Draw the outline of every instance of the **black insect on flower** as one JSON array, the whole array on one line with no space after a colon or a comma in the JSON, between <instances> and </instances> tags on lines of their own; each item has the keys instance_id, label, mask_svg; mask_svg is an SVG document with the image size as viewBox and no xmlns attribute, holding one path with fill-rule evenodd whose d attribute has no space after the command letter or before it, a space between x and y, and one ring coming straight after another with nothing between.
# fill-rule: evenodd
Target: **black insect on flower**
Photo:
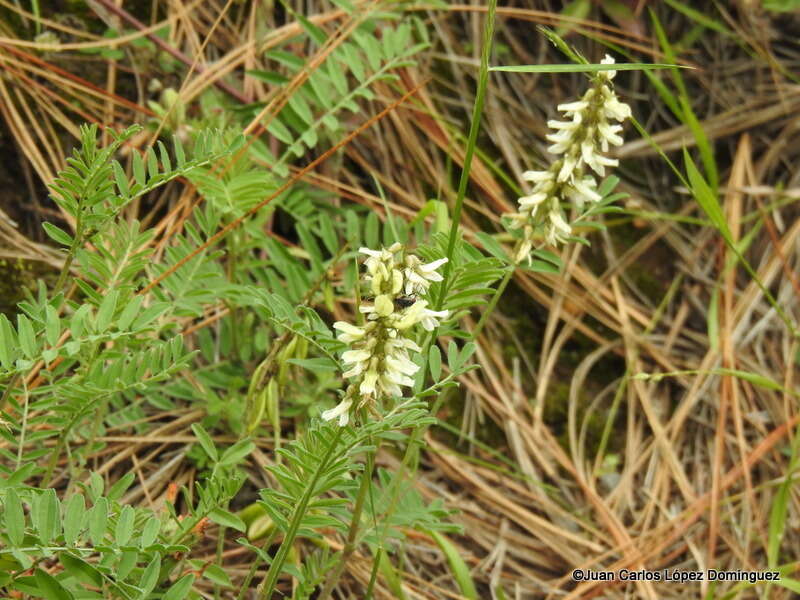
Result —
<instances>
[{"instance_id":1,"label":"black insect on flower","mask_svg":"<svg viewBox=\"0 0 800 600\"><path fill-rule=\"evenodd\" d=\"M411 306L415 303L417 299L412 296L399 296L394 299L394 305L397 310L401 310L407 308Z\"/></svg>"}]
</instances>

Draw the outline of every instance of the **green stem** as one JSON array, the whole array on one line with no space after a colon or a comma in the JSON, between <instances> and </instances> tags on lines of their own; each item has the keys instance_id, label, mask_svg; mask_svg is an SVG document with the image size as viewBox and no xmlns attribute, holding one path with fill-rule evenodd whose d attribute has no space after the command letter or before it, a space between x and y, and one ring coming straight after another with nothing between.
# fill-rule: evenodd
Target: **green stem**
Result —
<instances>
[{"instance_id":1,"label":"green stem","mask_svg":"<svg viewBox=\"0 0 800 600\"><path fill-rule=\"evenodd\" d=\"M361 516L367 494L372 478L374 463L374 456L377 450L367 453L367 467L361 481L352 516L348 534L348 537L338 564L328 575L323 588L317 600L327 600L332 592L334 587L339 580L350 557L356 549L356 545L357 536L361 521Z\"/></svg>"},{"instance_id":2,"label":"green stem","mask_svg":"<svg viewBox=\"0 0 800 600\"><path fill-rule=\"evenodd\" d=\"M446 255L449 260L444 266L443 276L444 280L440 289L436 304L436 310L441 310L446 294L453 262L453 258L464 200L471 170L472 161L475 151L489 76L489 60L491 55L497 0L489 0L488 11L483 33L481 60L476 95L474 103L466 150L455 203L453 210Z\"/></svg>"},{"instance_id":3,"label":"green stem","mask_svg":"<svg viewBox=\"0 0 800 600\"><path fill-rule=\"evenodd\" d=\"M57 281L54 288L53 298L63 289L71 267L78 249L83 245L82 219L82 212L80 209L76 218L75 229L75 236L69 249Z\"/></svg>"},{"instance_id":4,"label":"green stem","mask_svg":"<svg viewBox=\"0 0 800 600\"><path fill-rule=\"evenodd\" d=\"M109 392L105 392L91 399L82 407L73 414L67 424L61 428L54 450L51 453L45 473L42 480L44 487L49 487L52 483L52 478L61 452L67 444L67 439L76 423L92 408L99 402L106 403ZM91 372L93 366L93 362L100 346L100 342L96 342L93 346L83 369L85 373ZM89 442L89 445L93 444L96 433L96 429L93 428L92 435Z\"/></svg>"},{"instance_id":5,"label":"green stem","mask_svg":"<svg viewBox=\"0 0 800 600\"><path fill-rule=\"evenodd\" d=\"M243 600L249 588L251 582L256 573L261 562L260 554L256 553L256 555L237 596L235 600ZM269 549L275 536L278 528L273 524L273 526L267 538L263 544L263 548L265 552Z\"/></svg>"},{"instance_id":6,"label":"green stem","mask_svg":"<svg viewBox=\"0 0 800 600\"><path fill-rule=\"evenodd\" d=\"M253 562L243 582L236 600L244 600L245 595L249 588L251 582L257 570L260 562L257 556Z\"/></svg>"},{"instance_id":7,"label":"green stem","mask_svg":"<svg viewBox=\"0 0 800 600\"><path fill-rule=\"evenodd\" d=\"M225 526L220 526L217 539L216 558L216 563L222 570L223 566L223 560L222 556L224 548L225 538ZM221 589L219 583L214 583L214 596L215 600L221 600Z\"/></svg>"},{"instance_id":8,"label":"green stem","mask_svg":"<svg viewBox=\"0 0 800 600\"><path fill-rule=\"evenodd\" d=\"M69 273L72 263L74 259L74 251L72 247L71 247L66 258L58 279L55 285L54 292L54 296L58 294L63 288L66 282L66 279Z\"/></svg>"},{"instance_id":9,"label":"green stem","mask_svg":"<svg viewBox=\"0 0 800 600\"><path fill-rule=\"evenodd\" d=\"M283 541L271 563L259 596L259 600L268 600L273 592L284 563L296 536L317 483L321 475L327 467L339 442L343 429L342 427L338 427L333 441L327 450L324 457L307 487L299 504L296 508Z\"/></svg>"},{"instance_id":10,"label":"green stem","mask_svg":"<svg viewBox=\"0 0 800 600\"><path fill-rule=\"evenodd\" d=\"M477 324L471 333L472 339L477 340L479 335L488 319L489 316L491 315L504 291L511 279L516 269L516 265L508 268L505 275L496 289L486 309L482 314Z\"/></svg>"},{"instance_id":11,"label":"green stem","mask_svg":"<svg viewBox=\"0 0 800 600\"><path fill-rule=\"evenodd\" d=\"M17 386L22 376L20 372L15 373L6 386L0 399L0 412L5 411L6 405L9 398L11 394L13 388Z\"/></svg>"},{"instance_id":12,"label":"green stem","mask_svg":"<svg viewBox=\"0 0 800 600\"><path fill-rule=\"evenodd\" d=\"M235 282L237 266L238 250L238 231L225 240L228 247L229 255L226 265L226 273L228 278L231 283ZM231 320L231 347L237 359L241 360L240 349L240 344L238 343L239 331L238 332L239 322L238 313L234 303L228 302L228 307Z\"/></svg>"},{"instance_id":13,"label":"green stem","mask_svg":"<svg viewBox=\"0 0 800 600\"><path fill-rule=\"evenodd\" d=\"M382 556L383 548L379 547L376 552L374 558L369 581L366 589L365 594L364 600L371 600L375 583L377 579L377 574L380 563Z\"/></svg>"}]
</instances>

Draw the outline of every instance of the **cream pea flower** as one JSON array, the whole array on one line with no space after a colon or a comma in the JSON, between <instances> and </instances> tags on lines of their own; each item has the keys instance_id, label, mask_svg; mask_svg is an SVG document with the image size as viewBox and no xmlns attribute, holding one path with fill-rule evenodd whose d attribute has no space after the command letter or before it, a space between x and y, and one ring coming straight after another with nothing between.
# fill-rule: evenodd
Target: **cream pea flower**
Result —
<instances>
[{"instance_id":1,"label":"cream pea flower","mask_svg":"<svg viewBox=\"0 0 800 600\"><path fill-rule=\"evenodd\" d=\"M333 328L342 332L338 337L339 340L344 342L349 343L362 339L366 334L365 328L352 325L343 321L339 321L333 324Z\"/></svg>"},{"instance_id":2,"label":"cream pea flower","mask_svg":"<svg viewBox=\"0 0 800 600\"><path fill-rule=\"evenodd\" d=\"M366 272L364 277L372 302L365 302L358 308L366 317L365 325L355 325L342 321L335 322L334 328L339 332L337 338L348 346L340 358L346 369L342 377L351 380L340 403L335 407L321 413L324 420L338 420L339 425L347 425L351 410L389 398L402 396L404 387L414 386L413 376L421 369L412 358L421 351L412 338L418 324L428 331L434 330L450 313L446 310L437 311L429 308L427 299L419 297L426 295L432 283L442 281L443 276L436 270L448 261L444 258L425 263L398 243L379 250L360 248L359 252L367 257L364 262Z\"/></svg>"},{"instance_id":3,"label":"cream pea flower","mask_svg":"<svg viewBox=\"0 0 800 600\"><path fill-rule=\"evenodd\" d=\"M406 295L417 294L425 294L432 282L437 282L442 281L443 277L436 270L449 260L445 257L426 264L422 263L419 258L410 254L405 257L405 267L402 272L406 282L404 286Z\"/></svg>"},{"instance_id":4,"label":"cream pea flower","mask_svg":"<svg viewBox=\"0 0 800 600\"><path fill-rule=\"evenodd\" d=\"M329 421L338 418L338 424L341 426L345 426L349 421L349 411L353 400L345 399L334 408L324 411L321 416L323 420Z\"/></svg>"},{"instance_id":5,"label":"cream pea flower","mask_svg":"<svg viewBox=\"0 0 800 600\"><path fill-rule=\"evenodd\" d=\"M539 233L548 244L555 245L568 241L572 232L571 227L564 217L562 203L568 202L583 212L585 205L602 200L593 175L604 176L607 168L618 166L618 160L605 155L611 146L618 146L623 143L621 122L631 116L631 108L617 98L611 83L616 74L616 70L600 71L594 76L593 85L580 100L557 105L564 118L548 120L548 126L553 131L545 137L551 144L547 150L557 157L547 169L526 171L522 175L522 179L534 184L530 194L520 197L518 211L510 216L510 228L522 230L522 239L519 243L515 257L517 263L529 258L534 246L534 237ZM601 64L614 64L614 59L607 55L602 59Z\"/></svg>"}]
</instances>

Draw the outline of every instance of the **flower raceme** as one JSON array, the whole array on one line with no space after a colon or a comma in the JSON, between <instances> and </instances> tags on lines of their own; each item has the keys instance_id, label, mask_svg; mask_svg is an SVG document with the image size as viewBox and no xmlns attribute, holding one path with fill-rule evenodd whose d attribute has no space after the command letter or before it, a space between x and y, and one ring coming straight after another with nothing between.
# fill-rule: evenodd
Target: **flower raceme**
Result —
<instances>
[{"instance_id":1,"label":"flower raceme","mask_svg":"<svg viewBox=\"0 0 800 600\"><path fill-rule=\"evenodd\" d=\"M529 258L537 231L542 233L546 242L551 245L567 242L572 232L561 206L564 201L571 202L580 212L586 204L602 200L594 175L604 176L607 168L617 166L618 161L605 155L610 146L618 146L623 143L621 122L631 116L630 106L618 100L611 83L617 71L599 71L594 78L593 85L578 101L559 105L558 110L564 113L564 120L550 120L547 125L554 131L545 137L551 144L547 151L559 157L545 170L531 170L522 174L523 179L533 184L532 193L518 199L519 210L511 216L511 228L523 230L523 237L515 257L517 263ZM613 65L614 59L607 55L600 63Z\"/></svg>"},{"instance_id":2,"label":"flower raceme","mask_svg":"<svg viewBox=\"0 0 800 600\"><path fill-rule=\"evenodd\" d=\"M338 419L339 425L347 425L352 407L358 408L386 397L402 396L402 386L413 386L413 377L420 367L410 358L421 350L412 338L414 327L419 324L427 331L434 330L449 312L429 310L425 297L431 284L443 280L437 269L448 260L444 258L426 264L416 256L406 251L400 243L378 250L362 248L358 251L366 256L364 281L374 299L371 304L363 304L359 311L367 316L364 325L355 325L342 321L336 322L333 327L339 332L338 339L350 347L342 355L342 361L347 367L343 377L352 380L345 392L343 400L335 407L322 413L323 420Z\"/></svg>"}]
</instances>

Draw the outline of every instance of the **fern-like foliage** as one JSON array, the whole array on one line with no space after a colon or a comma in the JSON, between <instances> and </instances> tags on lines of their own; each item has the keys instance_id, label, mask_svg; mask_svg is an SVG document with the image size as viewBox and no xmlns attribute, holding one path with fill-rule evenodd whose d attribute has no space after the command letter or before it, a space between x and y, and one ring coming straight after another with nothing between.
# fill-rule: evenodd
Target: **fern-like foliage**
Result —
<instances>
[{"instance_id":1,"label":"fern-like foliage","mask_svg":"<svg viewBox=\"0 0 800 600\"><path fill-rule=\"evenodd\" d=\"M189 178L206 200L213 203L220 214L238 217L262 200L278 187L275 179L264 168L241 168L245 161L241 160L236 162L230 161L220 173L205 169L196 169ZM272 210L265 210L266 215Z\"/></svg>"},{"instance_id":2,"label":"fern-like foliage","mask_svg":"<svg viewBox=\"0 0 800 600\"><path fill-rule=\"evenodd\" d=\"M405 23L395 26L383 20L378 34L375 21L367 21L350 39L340 44L321 66L311 71L306 82L289 97L286 105L267 127L268 131L285 144L282 154L276 159L265 146L258 147L265 159L279 175L285 176L289 159L293 156L301 156L306 150L315 148L325 135L340 135L344 128L341 121L346 114L358 113L361 109L357 100L372 100L376 96L372 88L378 83L395 81L398 77L397 70L414 64L412 57L425 47L426 43L415 43L412 27ZM264 55L274 66L274 70L251 70L248 75L273 85L283 86L302 70L308 68L303 57L283 49L274 49ZM312 45L321 46L327 40L327 33L304 18L301 23ZM251 118L259 112L264 104L249 105L247 116Z\"/></svg>"},{"instance_id":3,"label":"fern-like foliage","mask_svg":"<svg viewBox=\"0 0 800 600\"><path fill-rule=\"evenodd\" d=\"M172 304L177 315L184 316L202 316L205 306L215 303L227 295L228 283L221 265L217 260L223 254L218 250L207 250L197 254L168 277L153 293L158 300ZM152 265L152 277L160 275L172 265L192 253L196 247L204 241L202 236L194 225L188 222L185 226L186 235L173 235L173 243L166 251L167 262Z\"/></svg>"},{"instance_id":4,"label":"fern-like foliage","mask_svg":"<svg viewBox=\"0 0 800 600\"><path fill-rule=\"evenodd\" d=\"M80 490L61 501L53 489L40 489L21 484L30 474L29 469L23 468L0 480L0 503L2 510L0 533L0 589L36 597L55 598L105 598L130 600L147 597L171 572L161 570L162 558L188 550L186 546L171 543L165 516L158 516L150 510L121 504L120 499L135 478L131 472L105 491L103 479L94 473L87 483L79 484ZM40 566L43 560L60 562L60 574L52 575Z\"/></svg>"},{"instance_id":5,"label":"fern-like foliage","mask_svg":"<svg viewBox=\"0 0 800 600\"><path fill-rule=\"evenodd\" d=\"M309 600L317 587L321 585L329 572L333 570L340 559L340 553L334 553L327 547L315 550L303 557L302 563L299 567L289 564L285 566L285 571L294 577L298 582L292 596L292 600Z\"/></svg>"},{"instance_id":6,"label":"fern-like foliage","mask_svg":"<svg viewBox=\"0 0 800 600\"><path fill-rule=\"evenodd\" d=\"M341 530L349 520L348 499L346 495L354 490L357 484L351 476L356 456L368 450L376 439L393 439L398 430L431 424L436 420L428 415L425 404L409 399L390 410L379 420L370 422L356 429L352 428L341 430L334 423L318 422L280 451L284 462L269 468L279 487L262 490L262 505L281 531L287 531L290 521L301 507L307 504L308 509L303 511L297 535L315 537L319 535L319 530L326 527Z\"/></svg>"},{"instance_id":7,"label":"fern-like foliage","mask_svg":"<svg viewBox=\"0 0 800 600\"><path fill-rule=\"evenodd\" d=\"M377 475L378 482L373 488L369 509L362 517L364 528L364 542L374 546L383 546L386 540L401 540L405 538L405 532L409 530L427 531L434 530L448 532L460 532L460 527L447 521L455 511L446 509L442 500L438 498L427 504L420 493L407 481L398 480L397 475L380 468ZM402 486L402 491L398 492L398 486Z\"/></svg>"},{"instance_id":8,"label":"fern-like foliage","mask_svg":"<svg viewBox=\"0 0 800 600\"><path fill-rule=\"evenodd\" d=\"M195 576L175 574L179 556L185 555L199 535L198 525L205 517L219 523L239 527L238 518L221 508L239 489L242 479L229 472L217 472L202 486L197 487L198 501L189 519L178 519L171 504L166 505L170 511L157 514L149 509L123 504L121 499L136 477L131 471L106 490L102 477L94 473L67 498L60 500L54 489L41 489L24 485L23 481L31 476L31 463L0 480L0 590L17 592L35 597L134 600L152 598L185 598ZM196 564L195 568L211 581L230 586L230 580L222 569L216 565ZM219 460L219 464L231 467L251 448L245 442L229 449ZM39 566L43 561L58 561L60 568L55 576Z\"/></svg>"},{"instance_id":9,"label":"fern-like foliage","mask_svg":"<svg viewBox=\"0 0 800 600\"><path fill-rule=\"evenodd\" d=\"M132 126L120 133L111 132L112 142L102 149L97 144L97 125L83 125L80 130L80 145L67 160L68 166L60 172L51 186L51 197L64 212L73 219L74 236L48 222L44 227L49 236L60 244L73 248L79 247L108 224L126 204L175 178L186 174L196 167L207 164L224 154L219 143L219 134L211 132L198 137L194 158L187 161L181 142L176 137L174 146L175 166L163 142L158 142L158 156L152 147L145 152L144 157L134 150L132 157L134 181L130 184L123 168L118 161L113 158L118 149L141 130L140 126Z\"/></svg>"},{"instance_id":10,"label":"fern-like foliage","mask_svg":"<svg viewBox=\"0 0 800 600\"><path fill-rule=\"evenodd\" d=\"M173 166L168 150L162 142L158 141L158 156L152 147L146 150L144 157L136 151L132 156L133 183L129 183L124 171L118 162L113 161L112 166L119 195L126 203L147 193L173 179L187 174L197 167L207 164L239 146L241 138L236 139L233 146L223 150L220 132L209 131L200 133L195 139L193 148L194 158L188 161L179 138L174 138L174 154L175 162Z\"/></svg>"},{"instance_id":11,"label":"fern-like foliage","mask_svg":"<svg viewBox=\"0 0 800 600\"><path fill-rule=\"evenodd\" d=\"M321 528L332 528L340 531L344 528L348 512L345 507L348 502L347 498L339 496L323 499L322 494L335 491L340 493L353 488L354 483L349 474L353 455L364 449L357 447L347 449L341 444L336 427L326 423L318 423L280 451L284 463L271 466L269 470L278 483L278 487L261 490L262 501L261 505L281 531L287 532L291 521L300 507L305 506L296 535L304 537L319 537Z\"/></svg>"}]
</instances>

